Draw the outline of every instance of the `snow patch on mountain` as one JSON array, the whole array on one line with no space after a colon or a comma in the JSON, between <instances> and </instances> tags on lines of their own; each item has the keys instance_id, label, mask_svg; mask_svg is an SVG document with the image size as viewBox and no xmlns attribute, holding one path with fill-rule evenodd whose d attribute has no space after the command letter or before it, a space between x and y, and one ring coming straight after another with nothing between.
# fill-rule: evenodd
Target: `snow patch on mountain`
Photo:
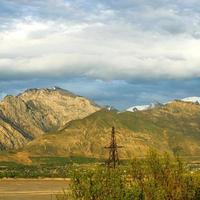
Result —
<instances>
[{"instance_id":1,"label":"snow patch on mountain","mask_svg":"<svg viewBox=\"0 0 200 200\"><path fill-rule=\"evenodd\" d=\"M142 105L140 106L134 106L127 109L126 111L134 112L135 111L140 111L148 109L149 105Z\"/></svg>"},{"instance_id":2,"label":"snow patch on mountain","mask_svg":"<svg viewBox=\"0 0 200 200\"><path fill-rule=\"evenodd\" d=\"M180 100L186 102L200 103L200 97L188 97L186 98Z\"/></svg>"},{"instance_id":3,"label":"snow patch on mountain","mask_svg":"<svg viewBox=\"0 0 200 200\"><path fill-rule=\"evenodd\" d=\"M125 110L131 112L140 111L152 109L159 106L160 106L164 105L158 102L154 103L152 103L148 105L146 105L134 106L127 109Z\"/></svg>"},{"instance_id":4,"label":"snow patch on mountain","mask_svg":"<svg viewBox=\"0 0 200 200\"><path fill-rule=\"evenodd\" d=\"M108 110L109 111L119 111L114 107L109 105L105 105L107 106L102 107Z\"/></svg>"},{"instance_id":5,"label":"snow patch on mountain","mask_svg":"<svg viewBox=\"0 0 200 200\"><path fill-rule=\"evenodd\" d=\"M125 110L128 111L133 112L138 111L142 111L152 109L156 107L157 107L168 104L173 102L174 101L170 101L166 102L162 104L158 102L149 104L150 105L138 105L131 107ZM186 98L180 99L179 101L187 102L198 103L200 104L200 97L188 97Z\"/></svg>"}]
</instances>

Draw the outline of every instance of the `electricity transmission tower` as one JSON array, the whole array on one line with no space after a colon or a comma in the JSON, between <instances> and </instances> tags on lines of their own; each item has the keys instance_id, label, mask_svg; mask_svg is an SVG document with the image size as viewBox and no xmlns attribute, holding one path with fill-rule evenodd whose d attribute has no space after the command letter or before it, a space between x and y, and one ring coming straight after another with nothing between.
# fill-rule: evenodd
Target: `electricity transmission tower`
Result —
<instances>
[{"instance_id":1,"label":"electricity transmission tower","mask_svg":"<svg viewBox=\"0 0 200 200\"><path fill-rule=\"evenodd\" d=\"M116 140L115 131L115 127L112 127L111 137L111 141L109 146L104 148L109 149L109 157L106 163L107 163L108 167L111 168L111 167L115 168L117 164L119 164L118 148L122 148L124 146L118 146Z\"/></svg>"}]
</instances>

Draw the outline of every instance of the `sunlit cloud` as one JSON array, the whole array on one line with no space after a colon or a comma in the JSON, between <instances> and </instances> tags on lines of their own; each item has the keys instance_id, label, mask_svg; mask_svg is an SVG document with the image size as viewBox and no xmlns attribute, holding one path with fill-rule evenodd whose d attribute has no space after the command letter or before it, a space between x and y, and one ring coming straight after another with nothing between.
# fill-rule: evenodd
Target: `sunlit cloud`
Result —
<instances>
[{"instance_id":1,"label":"sunlit cloud","mask_svg":"<svg viewBox=\"0 0 200 200\"><path fill-rule=\"evenodd\" d=\"M74 79L79 77L93 81L100 80L104 82L108 81L119 81L126 82L128 87L135 81L142 81L177 80L181 81L200 78L200 59L199 55L200 47L200 2L195 0L189 2L184 0L168 0L164 1L154 0L147 0L137 1L123 0L115 1L111 0L101 1L63 0L30 1L22 0L17 1L11 0L2 0L0 3L0 84L4 81L29 81L37 79L42 84L43 79L50 83L54 80ZM162 99L160 94L156 97Z\"/></svg>"}]
</instances>

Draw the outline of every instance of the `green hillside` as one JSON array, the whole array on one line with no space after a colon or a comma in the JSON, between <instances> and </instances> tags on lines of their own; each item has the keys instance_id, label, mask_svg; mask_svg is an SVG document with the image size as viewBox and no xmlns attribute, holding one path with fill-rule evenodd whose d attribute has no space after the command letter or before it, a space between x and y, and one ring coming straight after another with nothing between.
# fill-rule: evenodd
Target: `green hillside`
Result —
<instances>
[{"instance_id":1,"label":"green hillside","mask_svg":"<svg viewBox=\"0 0 200 200\"><path fill-rule=\"evenodd\" d=\"M111 127L115 125L117 132L117 143L125 147L119 151L120 157L126 158L130 158L134 156L143 156L150 148L154 148L160 151L168 151L170 152L179 151L180 154L188 156L200 156L200 105L178 101L175 101L167 105L150 110L144 111L118 113L113 111L103 110L98 111L83 119L79 120L75 120L68 123L58 132L45 135L29 143L25 150L34 155L56 155L75 156L100 157L104 157L108 154L104 147L109 144Z\"/></svg>"}]
</instances>

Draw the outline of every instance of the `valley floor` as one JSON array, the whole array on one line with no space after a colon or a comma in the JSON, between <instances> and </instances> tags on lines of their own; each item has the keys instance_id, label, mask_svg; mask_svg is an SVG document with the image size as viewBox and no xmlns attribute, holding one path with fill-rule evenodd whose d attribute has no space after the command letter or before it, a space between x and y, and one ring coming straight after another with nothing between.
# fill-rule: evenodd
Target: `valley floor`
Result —
<instances>
[{"instance_id":1,"label":"valley floor","mask_svg":"<svg viewBox=\"0 0 200 200\"><path fill-rule=\"evenodd\" d=\"M56 200L56 194L60 194L64 191L62 189L67 190L69 182L69 180L59 179L26 179L28 180L20 179L13 179L5 180L7 179L3 180L0 180L0 200L29 200L33 199L36 200Z\"/></svg>"}]
</instances>

